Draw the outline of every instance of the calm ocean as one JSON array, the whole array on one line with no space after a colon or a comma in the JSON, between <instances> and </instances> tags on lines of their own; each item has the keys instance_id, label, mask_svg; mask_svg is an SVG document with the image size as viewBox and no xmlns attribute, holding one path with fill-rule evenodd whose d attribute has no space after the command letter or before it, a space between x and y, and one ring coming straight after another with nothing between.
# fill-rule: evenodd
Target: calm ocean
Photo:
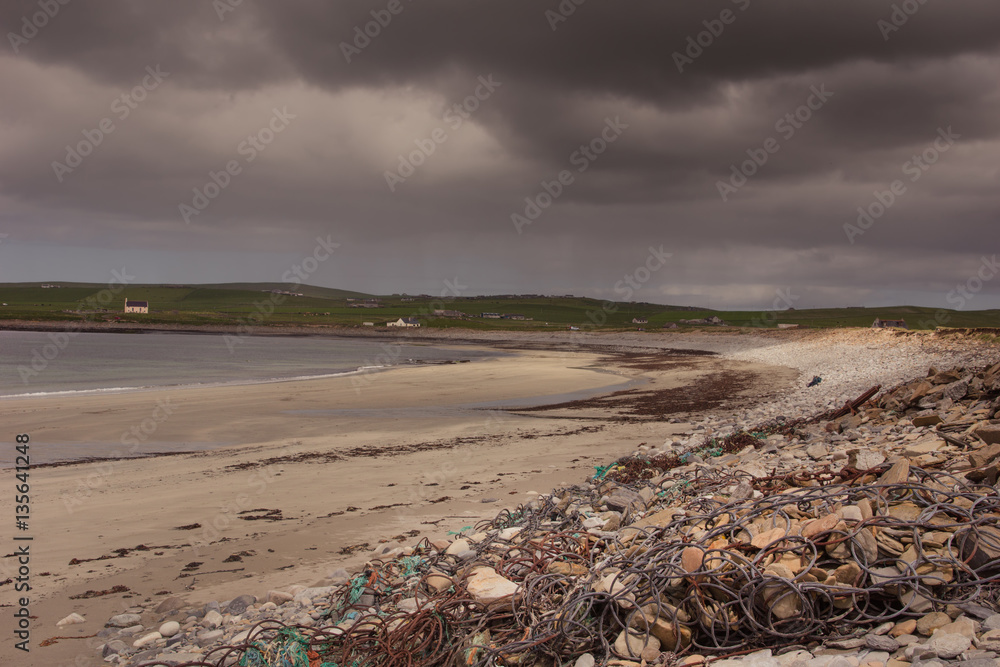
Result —
<instances>
[{"instance_id":1,"label":"calm ocean","mask_svg":"<svg viewBox=\"0 0 1000 667\"><path fill-rule=\"evenodd\" d=\"M232 352L223 335L164 333L123 334L115 333L80 333L67 339L49 333L0 331L0 398L73 392L122 391L168 386L257 383L296 378L312 378L356 372L361 368L494 357L501 353L469 349L444 349L421 345L394 346L390 341L345 338L327 339L304 337L245 337L232 344Z\"/></svg>"}]
</instances>

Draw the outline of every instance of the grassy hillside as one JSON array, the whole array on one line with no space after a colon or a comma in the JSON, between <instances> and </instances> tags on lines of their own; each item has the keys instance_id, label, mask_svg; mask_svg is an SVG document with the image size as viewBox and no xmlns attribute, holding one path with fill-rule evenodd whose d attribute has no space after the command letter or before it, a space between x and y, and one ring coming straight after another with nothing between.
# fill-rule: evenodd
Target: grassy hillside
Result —
<instances>
[{"instance_id":1,"label":"grassy hillside","mask_svg":"<svg viewBox=\"0 0 1000 667\"><path fill-rule=\"evenodd\" d=\"M906 320L910 328L928 329L936 324L951 327L1000 327L1000 311L948 311L915 307L816 309L809 310L725 312L643 303L618 303L605 309L605 301L578 297L498 296L441 299L395 295L376 297L360 293L305 285L293 288L286 284L246 283L207 285L131 285L112 296L103 284L51 283L57 287L44 288L38 283L0 284L0 318L44 321L81 320L187 324L236 324L255 321L258 314L264 312L263 325L327 325L362 326L363 321L379 325L404 317L417 317L424 326L481 329L565 329L569 326L657 330L669 322L717 316L734 326L774 328L778 323L792 323L812 327L869 327L875 318ZM123 314L124 297L131 299L150 302L150 314ZM517 314L529 319L522 320L480 318L481 313ZM467 317L451 318L434 316L435 308L465 312ZM302 296L272 295L274 289L301 292ZM377 297L379 308L354 307ZM632 324L633 318L648 318L648 324Z\"/></svg>"}]
</instances>

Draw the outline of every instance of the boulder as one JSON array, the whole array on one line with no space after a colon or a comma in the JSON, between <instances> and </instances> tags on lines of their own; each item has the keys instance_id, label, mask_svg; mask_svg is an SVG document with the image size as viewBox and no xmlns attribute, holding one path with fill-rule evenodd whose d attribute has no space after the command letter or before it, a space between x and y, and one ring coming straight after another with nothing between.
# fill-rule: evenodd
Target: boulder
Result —
<instances>
[{"instance_id":1,"label":"boulder","mask_svg":"<svg viewBox=\"0 0 1000 667\"><path fill-rule=\"evenodd\" d=\"M489 605L510 598L518 593L520 589L519 585L503 577L490 567L478 567L473 569L466 586L470 594L476 602L482 605Z\"/></svg>"}]
</instances>

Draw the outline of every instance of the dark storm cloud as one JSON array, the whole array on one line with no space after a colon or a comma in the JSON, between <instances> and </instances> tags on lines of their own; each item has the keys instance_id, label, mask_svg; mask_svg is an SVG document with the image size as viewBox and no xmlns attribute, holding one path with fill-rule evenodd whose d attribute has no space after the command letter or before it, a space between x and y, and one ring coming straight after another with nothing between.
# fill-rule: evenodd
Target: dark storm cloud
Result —
<instances>
[{"instance_id":1,"label":"dark storm cloud","mask_svg":"<svg viewBox=\"0 0 1000 667\"><path fill-rule=\"evenodd\" d=\"M42 2L59 10L27 38L40 3L20 0L0 5L0 19L9 47L0 58L0 83L13 92L0 103L0 231L41 243L186 249L195 237L208 248L291 251L323 230L395 264L394 277L429 276L457 265L491 278L486 283L603 291L652 244L667 242L677 251L678 274L657 278L692 285L663 287L663 299L680 293L729 303L764 298L777 283L813 282L816 295L901 293L908 284L930 296L974 264L997 219L999 4L983 0L872 1L734 0L707 2L437 1L243 2ZM113 117L116 131L62 180L51 165L105 117ZM187 225L177 210L233 159L242 171ZM113 101L136 86L149 65L170 74L125 120L111 113ZM905 180L906 191L863 234L853 237L844 229L895 180ZM519 233L512 222L563 169L574 175L557 200ZM275 107L296 117L252 163L237 147L267 125ZM385 178L439 127L447 139L391 191ZM474 94L481 76L501 83L457 128L448 122L448 110ZM905 168L948 128L960 138L912 181ZM598 156L579 163L581 147L599 137L608 119L628 128ZM469 265L447 259L474 246L479 261ZM733 169L754 172L730 193L720 184L740 182ZM935 253L948 253L951 261L927 270ZM751 156L767 154L767 163L742 167ZM877 257L885 270L858 271Z\"/></svg>"}]
</instances>

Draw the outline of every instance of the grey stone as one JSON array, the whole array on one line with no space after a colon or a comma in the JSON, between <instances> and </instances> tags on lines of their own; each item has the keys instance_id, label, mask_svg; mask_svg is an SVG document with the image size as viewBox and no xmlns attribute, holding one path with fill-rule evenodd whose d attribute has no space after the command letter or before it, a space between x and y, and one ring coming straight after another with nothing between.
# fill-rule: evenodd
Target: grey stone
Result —
<instances>
[{"instance_id":1,"label":"grey stone","mask_svg":"<svg viewBox=\"0 0 1000 667\"><path fill-rule=\"evenodd\" d=\"M606 500L606 504L611 510L623 512L633 508L643 508L645 504L639 494L628 489L620 488L616 488Z\"/></svg>"},{"instance_id":2,"label":"grey stone","mask_svg":"<svg viewBox=\"0 0 1000 667\"><path fill-rule=\"evenodd\" d=\"M928 648L934 651L939 658L952 659L957 657L970 648L972 643L969 638L958 634L946 633L936 633L927 643Z\"/></svg>"},{"instance_id":3,"label":"grey stone","mask_svg":"<svg viewBox=\"0 0 1000 667\"><path fill-rule=\"evenodd\" d=\"M102 652L102 657L106 657L119 654L128 649L128 645L124 642L120 640L112 640L104 645Z\"/></svg>"},{"instance_id":4,"label":"grey stone","mask_svg":"<svg viewBox=\"0 0 1000 667\"><path fill-rule=\"evenodd\" d=\"M984 631L992 630L996 630L1000 629L1000 614L994 614L984 619L982 626Z\"/></svg>"},{"instance_id":5,"label":"grey stone","mask_svg":"<svg viewBox=\"0 0 1000 667\"><path fill-rule=\"evenodd\" d=\"M111 627L125 628L136 625L141 623L141 616L137 614L124 613L111 617L106 624L106 626Z\"/></svg>"},{"instance_id":6,"label":"grey stone","mask_svg":"<svg viewBox=\"0 0 1000 667\"><path fill-rule=\"evenodd\" d=\"M205 647L213 644L222 639L225 634L223 630L208 630L198 634L196 638L197 642L200 647Z\"/></svg>"},{"instance_id":7,"label":"grey stone","mask_svg":"<svg viewBox=\"0 0 1000 667\"><path fill-rule=\"evenodd\" d=\"M226 613L234 615L238 615L243 614L250 605L254 604L257 600L256 596L250 595L242 595L229 602L225 610Z\"/></svg>"},{"instance_id":8,"label":"grey stone","mask_svg":"<svg viewBox=\"0 0 1000 667\"><path fill-rule=\"evenodd\" d=\"M594 656L589 653L585 653L578 657L575 663L574 667L594 667L596 663Z\"/></svg>"},{"instance_id":9,"label":"grey stone","mask_svg":"<svg viewBox=\"0 0 1000 667\"><path fill-rule=\"evenodd\" d=\"M890 637L881 635L869 634L865 636L865 646L870 649L877 651L884 651L892 653L899 649L899 643L894 639Z\"/></svg>"},{"instance_id":10,"label":"grey stone","mask_svg":"<svg viewBox=\"0 0 1000 667\"><path fill-rule=\"evenodd\" d=\"M856 649L866 645L866 637L855 637L857 638L833 639L826 642L826 645L831 648L837 649L850 650Z\"/></svg>"},{"instance_id":11,"label":"grey stone","mask_svg":"<svg viewBox=\"0 0 1000 667\"><path fill-rule=\"evenodd\" d=\"M166 598L159 603L155 609L155 613L162 614L180 610L186 607L187 605L185 601L179 597L175 596L171 596Z\"/></svg>"}]
</instances>

